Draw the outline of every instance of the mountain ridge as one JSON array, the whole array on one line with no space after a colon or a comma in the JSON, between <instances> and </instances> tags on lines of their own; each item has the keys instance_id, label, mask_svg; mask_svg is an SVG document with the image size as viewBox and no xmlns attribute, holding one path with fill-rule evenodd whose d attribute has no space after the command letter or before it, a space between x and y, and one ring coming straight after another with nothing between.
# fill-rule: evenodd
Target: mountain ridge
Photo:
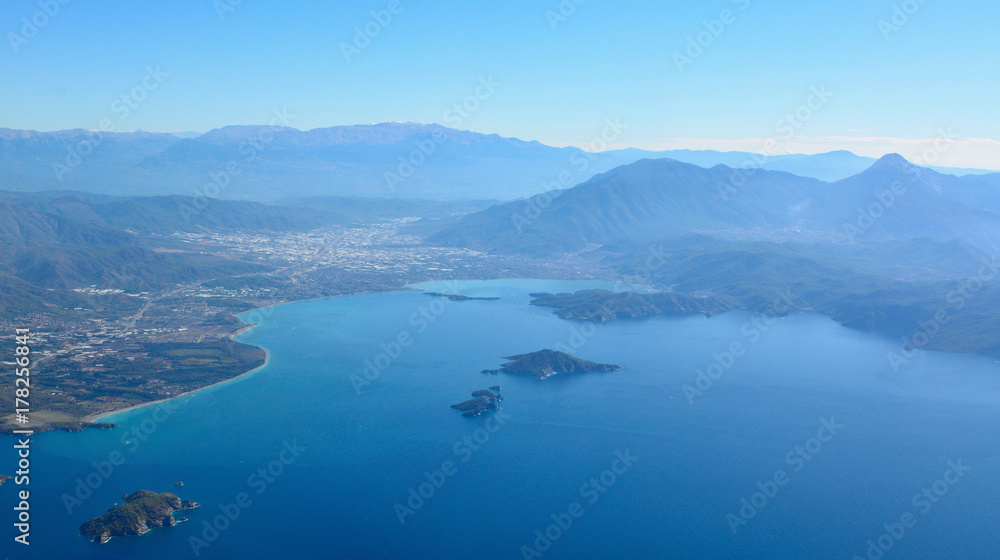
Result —
<instances>
[{"instance_id":1,"label":"mountain ridge","mask_svg":"<svg viewBox=\"0 0 1000 560\"><path fill-rule=\"evenodd\" d=\"M732 182L738 171L722 165L708 169L669 159L641 160L598 175L570 189L500 205L467 216L430 237L432 243L503 252L526 253L569 252L620 241L639 242L700 231L758 236L780 232L792 239L815 240L818 235L832 242L884 241L922 237L940 240L959 239L986 251L996 250L1000 231L1000 195L989 179L975 176L955 177L912 165L896 153L879 159L863 173L832 183L796 176L785 172L760 170Z\"/></svg>"},{"instance_id":2,"label":"mountain ridge","mask_svg":"<svg viewBox=\"0 0 1000 560\"><path fill-rule=\"evenodd\" d=\"M290 196L366 196L455 200L525 198L551 189L554 182L565 188L585 181L594 175L640 159L665 157L706 167L723 164L736 168L746 165L768 171L784 171L825 180L839 180L867 168L873 160L842 151L811 155L793 154L770 156L749 153L702 150L649 151L632 148L591 153L575 147L552 147L540 142L419 123L378 123L315 128L305 131L278 125L228 125L197 135L151 132L98 132L79 129L48 132L0 129L0 188L21 191L68 189L119 195L189 195L216 188L222 198L269 202Z\"/></svg>"}]
</instances>

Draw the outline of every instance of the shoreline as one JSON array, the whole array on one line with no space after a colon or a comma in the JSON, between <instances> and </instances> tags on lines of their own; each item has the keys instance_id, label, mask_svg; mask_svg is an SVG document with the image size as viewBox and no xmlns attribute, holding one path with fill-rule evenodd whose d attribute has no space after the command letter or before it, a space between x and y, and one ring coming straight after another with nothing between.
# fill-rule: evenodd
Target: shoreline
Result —
<instances>
[{"instance_id":1,"label":"shoreline","mask_svg":"<svg viewBox=\"0 0 1000 560\"><path fill-rule=\"evenodd\" d=\"M236 316L290 304L352 296L394 292L427 292L418 286L429 283L454 281L459 282L501 280L530 280L532 278L514 277L504 278L467 278L431 279L414 282L404 282L401 286L393 288L369 290L281 302L249 309L232 316ZM261 349L265 354L264 362L259 366L233 377L176 395L146 402L139 403L125 407L92 413L78 419L84 429L88 424L96 423L109 416L161 403L189 395L218 385L236 380L255 372L269 364L270 360L270 354L268 350L260 346L250 345ZM246 324L226 338L232 340L260 325L259 324ZM566 278L566 280L597 281L603 281L599 278ZM556 280L561 278L550 278Z\"/></svg>"},{"instance_id":2,"label":"shoreline","mask_svg":"<svg viewBox=\"0 0 1000 560\"><path fill-rule=\"evenodd\" d=\"M148 402L140 403L123 408L94 413L88 415L80 419L80 423L94 423L108 416L162 403L171 400L190 395L200 391L239 379L251 374L269 365L271 355L267 349L260 346L250 345L262 350L265 354L264 362L259 366L233 377L176 395ZM277 303L256 308L252 308L234 315L235 316L294 303L360 295L398 291L412 291L405 287L398 289L364 291L355 293L341 294ZM245 325L227 337L231 340L259 326L259 324L245 324Z\"/></svg>"},{"instance_id":3,"label":"shoreline","mask_svg":"<svg viewBox=\"0 0 1000 560\"><path fill-rule=\"evenodd\" d=\"M252 369L233 377L176 395L148 402L140 403L123 408L90 414L80 420L84 423L94 423L108 416L158 404L167 401L190 395L203 390L223 384L231 382L249 375L267 366L270 361L270 352L263 347L255 346L263 351L265 355L264 362L260 365ZM233 334L229 337L231 340L238 335L257 327L257 324L249 325Z\"/></svg>"},{"instance_id":4,"label":"shoreline","mask_svg":"<svg viewBox=\"0 0 1000 560\"><path fill-rule=\"evenodd\" d=\"M127 407L88 414L79 420L82 424L94 423L109 416L161 403L189 395L219 385L240 379L269 365L271 352L261 346L251 345L262 350L266 357L261 365L233 377L176 395L152 401L135 404ZM401 287L378 290L370 290L275 303L243 311L233 316L241 315L295 303L361 295L396 292L426 292L420 285L449 280L425 280L413 283L406 283ZM836 321L833 317L810 308L801 308L794 311L813 313L833 321L841 327L864 334L884 338L884 333L845 325ZM998 359L1000 355L973 351L960 351L943 349L925 348L926 351L948 354ZM529 278L513 277L515 278L464 279L448 279L452 281L467 282L498 280L536 280ZM231 340L259 326L259 324L247 324L226 337ZM737 310L756 312L751 307L737 307L718 314L720 315ZM599 278L584 279L575 278L567 280L593 281L609 281ZM545 278L541 280L563 280L560 278ZM576 318L562 318L566 320L581 320Z\"/></svg>"}]
</instances>

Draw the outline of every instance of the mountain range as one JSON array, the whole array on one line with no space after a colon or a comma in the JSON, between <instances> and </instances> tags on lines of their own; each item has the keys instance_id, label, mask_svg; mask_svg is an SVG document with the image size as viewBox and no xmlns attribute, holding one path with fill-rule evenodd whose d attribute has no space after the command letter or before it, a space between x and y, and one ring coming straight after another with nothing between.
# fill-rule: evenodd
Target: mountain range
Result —
<instances>
[{"instance_id":1,"label":"mountain range","mask_svg":"<svg viewBox=\"0 0 1000 560\"><path fill-rule=\"evenodd\" d=\"M865 163L859 172L831 181L781 170L708 163L739 154L683 152L706 166L663 157L632 159L646 154L632 150L585 155L582 151L428 126L392 124L307 131L267 128L268 147L255 148L254 157L233 168L226 163L262 138L262 127L228 127L192 138L146 133L111 136L67 176L81 181L112 169L108 179L81 191L13 189L20 179L45 168L51 153L80 136L3 131L0 176L13 190L0 191L0 299L6 317L42 312L60 315L85 304L98 315L117 316L136 302L110 295L95 302L77 289L93 285L134 291L164 289L182 283L265 273L272 269L258 262L170 249L169 235L176 232L302 231L406 217L408 232L434 247L459 247L558 262L568 253L586 254L589 264L649 284L689 303L723 302L718 308L766 309L775 293L795 293L799 307L816 310L852 327L904 337L946 308L950 326L934 337L927 347L955 351L999 353L1000 289L982 271L993 275L1000 237L1000 174L948 174L914 165L894 153L869 164L845 153L788 157L783 164L845 172L853 165ZM405 189L388 196L329 196L329 192L363 193L383 172L386 159L411 145L430 142L443 138L426 156L422 188L415 172L409 185L424 198L408 198ZM229 182L217 191L176 194L183 176L196 177L212 168L227 170ZM977 274L985 281L973 306L949 307L960 284ZM525 186L576 158L583 163L560 182ZM594 294L558 297L559 307L588 311ZM634 306L632 314L655 313L678 306L673 304ZM544 192L510 202L499 202L533 190ZM342 180L319 179L336 168Z\"/></svg>"},{"instance_id":2,"label":"mountain range","mask_svg":"<svg viewBox=\"0 0 1000 560\"><path fill-rule=\"evenodd\" d=\"M880 242L921 238L942 241L956 239L986 252L997 251L1000 230L1000 174L953 176L914 166L895 153L882 158L862 173L831 183L778 171L758 170L747 174L722 165L708 169L670 159L643 160L602 173L573 188L549 192L524 200L494 206L464 218L432 236L430 242L492 251L534 253L565 252L622 242L644 242L702 232L722 239L844 243Z\"/></svg>"},{"instance_id":3,"label":"mountain range","mask_svg":"<svg viewBox=\"0 0 1000 560\"><path fill-rule=\"evenodd\" d=\"M764 158L750 153L682 150L658 152L630 149L591 153L574 147L557 148L536 142L415 123L383 123L367 125L341 126L304 131L282 126L228 126L199 135L143 132L119 133L86 131L82 129L48 132L0 129L0 188L10 191L73 190L129 196L180 195L271 202L289 197L346 196L442 200L519 199L555 189L569 188L598 174L642 159L668 158L705 167L721 165L737 168L748 165L765 170L778 170L827 181L845 179L870 167L874 160L843 151L812 155L781 155ZM941 168L942 172L960 175L985 171Z\"/></svg>"}]
</instances>

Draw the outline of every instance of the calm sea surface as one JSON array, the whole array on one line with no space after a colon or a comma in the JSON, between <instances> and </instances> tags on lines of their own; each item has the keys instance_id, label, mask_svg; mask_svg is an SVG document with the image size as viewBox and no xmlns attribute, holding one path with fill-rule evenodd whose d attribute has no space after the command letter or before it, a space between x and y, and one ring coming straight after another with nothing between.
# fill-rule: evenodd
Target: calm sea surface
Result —
<instances>
[{"instance_id":1,"label":"calm sea surface","mask_svg":"<svg viewBox=\"0 0 1000 560\"><path fill-rule=\"evenodd\" d=\"M271 363L252 374L177 400L108 417L117 430L41 434L33 440L31 483L31 547L13 544L14 484L0 486L1 557L148 559L215 558L486 559L550 558L555 559L850 559L881 543L885 560L991 559L1000 557L1000 365L992 358L924 352L896 373L885 358L900 342L845 329L824 316L797 313L759 330L752 312L615 322L597 326L558 319L549 309L529 306L529 293L609 286L594 282L512 280L459 283L464 295L501 297L499 301L444 301L419 292L384 293L293 303L243 316L262 323L240 339L268 349ZM78 536L77 527L136 489L168 491L202 503L186 523L98 546ZM536 379L478 373L503 363L497 356L568 347L580 358L625 366L623 371ZM503 386L503 416L463 417L449 406L495 383ZM12 438L4 438L0 474L13 474ZM434 283L420 286L429 291L453 290L457 286ZM120 454L124 463L109 469L105 462ZM718 379L696 378L711 366ZM742 355L726 355L736 342Z\"/></svg>"}]
</instances>

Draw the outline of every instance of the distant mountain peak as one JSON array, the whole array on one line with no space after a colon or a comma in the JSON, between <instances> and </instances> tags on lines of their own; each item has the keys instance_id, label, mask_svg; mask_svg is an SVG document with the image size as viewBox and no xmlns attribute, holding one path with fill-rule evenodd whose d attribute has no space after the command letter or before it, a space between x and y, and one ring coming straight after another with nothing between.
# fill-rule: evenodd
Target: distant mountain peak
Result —
<instances>
[{"instance_id":1,"label":"distant mountain peak","mask_svg":"<svg viewBox=\"0 0 1000 560\"><path fill-rule=\"evenodd\" d=\"M904 175L915 177L923 174L924 171L932 172L930 170L913 164L898 153L891 153L880 158L867 169L858 175L861 177L867 177L869 178L878 176L889 177L896 177Z\"/></svg>"},{"instance_id":2,"label":"distant mountain peak","mask_svg":"<svg viewBox=\"0 0 1000 560\"><path fill-rule=\"evenodd\" d=\"M229 125L213 129L197 137L201 141L243 139L258 134L265 130L272 132L278 131L289 132L298 132L298 130L293 128L281 126L257 125Z\"/></svg>"},{"instance_id":3,"label":"distant mountain peak","mask_svg":"<svg viewBox=\"0 0 1000 560\"><path fill-rule=\"evenodd\" d=\"M872 166L872 168L884 168L888 167L895 168L913 168L915 166L898 153L892 153L884 156L875 162Z\"/></svg>"},{"instance_id":4,"label":"distant mountain peak","mask_svg":"<svg viewBox=\"0 0 1000 560\"><path fill-rule=\"evenodd\" d=\"M920 185L928 188L940 194L944 187L943 179L945 176L933 169L913 164L897 153L891 153L884 156L863 172L853 177L842 180L840 183L845 183L873 181L879 181L875 184L889 185L901 181L907 185Z\"/></svg>"}]
</instances>

